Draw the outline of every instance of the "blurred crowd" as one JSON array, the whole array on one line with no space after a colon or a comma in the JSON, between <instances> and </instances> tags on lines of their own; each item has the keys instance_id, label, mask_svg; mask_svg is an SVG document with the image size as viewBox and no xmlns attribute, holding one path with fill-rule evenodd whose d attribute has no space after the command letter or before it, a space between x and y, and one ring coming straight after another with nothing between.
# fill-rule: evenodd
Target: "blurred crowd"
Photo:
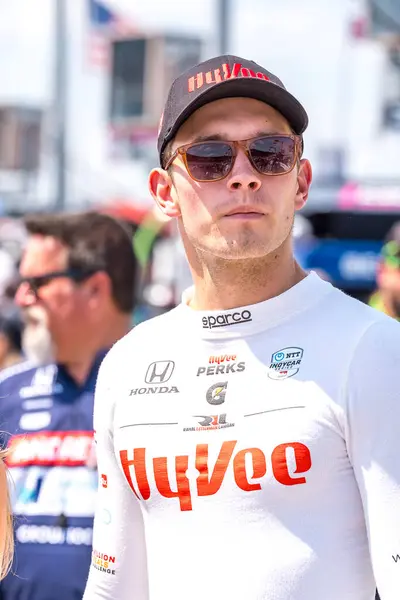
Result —
<instances>
[{"instance_id":1,"label":"blurred crowd","mask_svg":"<svg viewBox=\"0 0 400 600\"><path fill-rule=\"evenodd\" d=\"M46 314L39 305L31 308L27 320L16 296L20 280L19 267L27 237L27 233L23 219L3 218L0 222L0 370L25 360L38 364L43 364L48 360L51 346L51 337L46 324ZM140 270L135 283L135 307L132 314L132 324L145 320L173 307L179 302L182 291L192 283L182 245L168 223L157 221L158 215L149 212L150 218L144 228L118 216L119 220L127 224ZM376 286L367 300L370 305L396 319L400 319L400 221L394 223L383 242L382 253L376 272ZM323 269L315 269L320 276L328 281L332 278ZM295 230L295 239L300 235ZM305 235L302 230L301 235L302 241ZM151 232L149 237L149 222Z\"/></svg>"}]
</instances>

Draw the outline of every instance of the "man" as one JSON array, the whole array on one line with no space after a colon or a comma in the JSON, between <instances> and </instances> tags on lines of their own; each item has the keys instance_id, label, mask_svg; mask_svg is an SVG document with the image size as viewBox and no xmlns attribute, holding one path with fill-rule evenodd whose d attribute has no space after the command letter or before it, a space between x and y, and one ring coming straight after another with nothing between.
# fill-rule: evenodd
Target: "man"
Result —
<instances>
[{"instance_id":1,"label":"man","mask_svg":"<svg viewBox=\"0 0 400 600\"><path fill-rule=\"evenodd\" d=\"M392 227L388 233L382 251L382 258L378 265L377 276L377 283L378 289L371 297L369 301L369 305L383 312L389 316L398 320L400 319L400 222L396 222Z\"/></svg>"},{"instance_id":2,"label":"man","mask_svg":"<svg viewBox=\"0 0 400 600\"><path fill-rule=\"evenodd\" d=\"M0 376L0 401L1 429L11 434L7 463L13 480L16 548L15 560L12 571L0 586L2 600L69 600L82 598L90 562L94 505L98 478L93 446L93 395L99 365L105 353L115 342L129 331L134 303L134 285L136 266L131 240L123 225L109 216L89 212L75 215L41 215L27 218L26 225L29 236L20 267L21 282L16 294L16 301L24 313L28 345L37 358L53 357L53 361L41 366L32 366L32 362L5 370ZM43 334L45 321L49 332Z\"/></svg>"},{"instance_id":3,"label":"man","mask_svg":"<svg viewBox=\"0 0 400 600\"><path fill-rule=\"evenodd\" d=\"M295 211L304 207L311 180L311 165L302 157L302 135L307 125L307 113L276 77L255 63L233 56L218 56L191 69L172 83L158 140L161 167L150 173L150 190L163 213L177 220L195 282L182 304L166 314L138 326L110 351L99 372L94 415L100 471L107 484L100 487L95 523L92 565L84 600L204 599L255 600L373 600L376 578L383 600L397 599L400 587L400 465L398 454L400 327L396 322L349 297L315 275L303 272L293 259L291 234Z\"/></svg>"}]
</instances>

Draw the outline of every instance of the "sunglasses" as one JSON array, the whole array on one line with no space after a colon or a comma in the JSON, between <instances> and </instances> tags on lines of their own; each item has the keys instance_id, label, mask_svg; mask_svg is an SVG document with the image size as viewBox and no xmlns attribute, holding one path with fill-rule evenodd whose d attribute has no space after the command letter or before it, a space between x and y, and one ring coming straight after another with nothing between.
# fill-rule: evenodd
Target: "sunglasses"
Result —
<instances>
[{"instance_id":1,"label":"sunglasses","mask_svg":"<svg viewBox=\"0 0 400 600\"><path fill-rule=\"evenodd\" d=\"M26 284L28 285L29 289L37 299L40 289L48 284L55 279L60 278L68 278L77 283L81 283L93 275L98 270L85 271L81 271L73 269L66 269L68 270L50 272L42 275L22 278L19 281L19 285Z\"/></svg>"},{"instance_id":2,"label":"sunglasses","mask_svg":"<svg viewBox=\"0 0 400 600\"><path fill-rule=\"evenodd\" d=\"M294 135L267 135L240 141L219 141L215 140L192 143L179 147L170 158L165 166L165 171L169 168L177 156L181 155L188 173L193 180L200 182L209 182L216 181L226 178L233 169L239 148L243 149L249 161L256 171L263 175L274 176L286 174L292 171L301 152L301 137Z\"/></svg>"}]
</instances>

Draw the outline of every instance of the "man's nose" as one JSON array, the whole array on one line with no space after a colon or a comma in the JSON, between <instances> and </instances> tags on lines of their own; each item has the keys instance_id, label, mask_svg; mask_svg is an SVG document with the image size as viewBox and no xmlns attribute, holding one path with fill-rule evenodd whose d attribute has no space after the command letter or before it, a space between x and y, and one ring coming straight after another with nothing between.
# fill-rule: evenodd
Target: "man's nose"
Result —
<instances>
[{"instance_id":1,"label":"man's nose","mask_svg":"<svg viewBox=\"0 0 400 600\"><path fill-rule=\"evenodd\" d=\"M35 294L27 282L22 282L17 289L14 300L17 305L22 308L31 306L36 302L36 298Z\"/></svg>"},{"instance_id":2,"label":"man's nose","mask_svg":"<svg viewBox=\"0 0 400 600\"><path fill-rule=\"evenodd\" d=\"M230 191L239 190L256 192L261 188L262 182L260 174L255 170L245 152L241 149L239 149L233 168L227 179L227 186Z\"/></svg>"}]
</instances>

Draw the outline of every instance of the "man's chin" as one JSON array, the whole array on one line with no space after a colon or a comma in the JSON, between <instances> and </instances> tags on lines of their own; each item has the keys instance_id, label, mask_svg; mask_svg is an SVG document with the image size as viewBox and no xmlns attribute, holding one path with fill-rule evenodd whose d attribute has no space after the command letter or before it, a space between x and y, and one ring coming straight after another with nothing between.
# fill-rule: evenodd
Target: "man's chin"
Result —
<instances>
[{"instance_id":1,"label":"man's chin","mask_svg":"<svg viewBox=\"0 0 400 600\"><path fill-rule=\"evenodd\" d=\"M39 329L36 327L27 326L23 334L22 345L25 357L36 364L47 364L54 361L55 357L54 347L48 330Z\"/></svg>"},{"instance_id":2,"label":"man's chin","mask_svg":"<svg viewBox=\"0 0 400 600\"><path fill-rule=\"evenodd\" d=\"M240 261L255 260L265 258L268 254L268 249L259 247L261 246L232 244L231 246L220 248L214 248L207 251L216 258L228 261Z\"/></svg>"}]
</instances>

